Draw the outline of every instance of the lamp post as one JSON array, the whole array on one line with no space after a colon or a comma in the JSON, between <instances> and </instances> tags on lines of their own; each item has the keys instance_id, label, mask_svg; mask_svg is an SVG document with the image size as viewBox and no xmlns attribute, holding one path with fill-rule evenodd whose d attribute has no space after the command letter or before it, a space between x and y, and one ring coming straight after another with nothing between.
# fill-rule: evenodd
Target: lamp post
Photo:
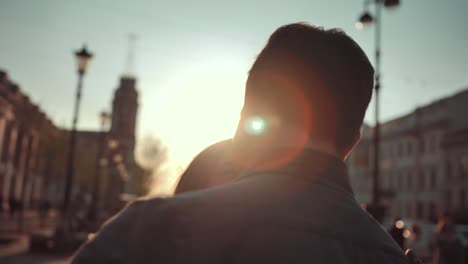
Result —
<instances>
[{"instance_id":1,"label":"lamp post","mask_svg":"<svg viewBox=\"0 0 468 264\"><path fill-rule=\"evenodd\" d=\"M65 181L65 186L64 199L63 203L62 212L64 216L68 213L70 201L73 182L74 166L74 162L76 139L76 128L77 124L80 105L83 78L90 60L94 56L86 48L85 44L81 50L74 52L77 59L78 69L78 81L75 100L74 111L72 126L70 133L69 142L69 148L67 160L67 167Z\"/></svg>"},{"instance_id":2,"label":"lamp post","mask_svg":"<svg viewBox=\"0 0 468 264\"><path fill-rule=\"evenodd\" d=\"M96 166L96 170L94 179L92 199L91 206L89 213L89 219L91 223L95 223L97 219L97 211L99 198L100 184L100 178L102 163L101 165L101 160L103 156L103 150L105 141L106 127L110 118L110 114L104 111L100 113L100 121L101 129L97 149Z\"/></svg>"},{"instance_id":3,"label":"lamp post","mask_svg":"<svg viewBox=\"0 0 468 264\"><path fill-rule=\"evenodd\" d=\"M381 203L381 193L379 188L380 168L380 159L379 155L380 149L380 126L379 113L380 109L379 100L379 94L381 86L381 41L382 11L383 7L388 8L395 8L400 5L400 0L365 0L365 9L363 13L356 24L356 28L361 29L374 23L375 25L375 81L375 124L373 141L374 151L373 174L372 195L372 204L370 210L369 210L376 220L382 221L384 216L384 209ZM375 12L374 16L368 11L368 7L372 2L375 7Z\"/></svg>"},{"instance_id":4,"label":"lamp post","mask_svg":"<svg viewBox=\"0 0 468 264\"><path fill-rule=\"evenodd\" d=\"M109 152L107 156L108 156L109 168L112 168L111 176L108 184L112 184L114 188L107 188L106 191L107 203L107 207L111 210L112 214L115 213L115 208L120 208L120 204L116 204L115 198L119 196L117 194L121 192L117 186L117 180L114 176L118 176L124 180L126 177L126 170L124 162L124 158L122 154L121 155L122 149L121 145L118 140L114 138L110 138L107 142L107 147Z\"/></svg>"}]
</instances>

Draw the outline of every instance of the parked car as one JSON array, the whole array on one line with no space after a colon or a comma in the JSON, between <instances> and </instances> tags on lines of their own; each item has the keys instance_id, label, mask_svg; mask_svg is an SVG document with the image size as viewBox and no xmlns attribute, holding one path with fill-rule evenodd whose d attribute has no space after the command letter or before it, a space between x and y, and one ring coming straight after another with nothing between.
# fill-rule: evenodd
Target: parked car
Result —
<instances>
[{"instance_id":1,"label":"parked car","mask_svg":"<svg viewBox=\"0 0 468 264\"><path fill-rule=\"evenodd\" d=\"M468 225L457 225L456 228L457 237L461 242L463 246L465 254L465 262L468 263Z\"/></svg>"},{"instance_id":2,"label":"parked car","mask_svg":"<svg viewBox=\"0 0 468 264\"><path fill-rule=\"evenodd\" d=\"M437 230L437 226L431 222L425 221L419 221L411 219L402 219L403 223L404 235L406 240L405 243L405 247L413 249L417 257L424 261L426 264L432 257L432 241L433 237ZM419 227L420 235L418 239L413 232L411 227L415 225ZM383 223L384 227L388 230L393 223L394 225L393 221L388 220Z\"/></svg>"}]
</instances>

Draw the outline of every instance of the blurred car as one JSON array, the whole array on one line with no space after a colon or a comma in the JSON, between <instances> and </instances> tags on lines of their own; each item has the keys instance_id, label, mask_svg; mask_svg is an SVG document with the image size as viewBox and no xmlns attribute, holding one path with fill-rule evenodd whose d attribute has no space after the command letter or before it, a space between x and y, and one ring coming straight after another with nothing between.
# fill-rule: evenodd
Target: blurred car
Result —
<instances>
[{"instance_id":1,"label":"blurred car","mask_svg":"<svg viewBox=\"0 0 468 264\"><path fill-rule=\"evenodd\" d=\"M437 230L437 226L431 222L425 221L418 221L411 219L402 219L403 223L404 235L405 239L405 247L413 250L417 257L424 261L426 264L432 257L432 241L433 237ZM416 238L415 234L412 232L411 227L416 224L420 230L420 237ZM387 230L394 224L393 221L388 220L383 223Z\"/></svg>"},{"instance_id":2,"label":"blurred car","mask_svg":"<svg viewBox=\"0 0 468 264\"><path fill-rule=\"evenodd\" d=\"M403 227L405 230L405 239L406 237L405 246L408 248L412 248L418 257L427 262L432 258L432 248L433 238L437 230L437 225L427 221L418 221L411 219L402 219L403 223L404 223ZM468 264L468 225L456 225L456 230L457 238L459 239L465 250L465 256ZM417 240L411 230L411 225L418 225L420 229L421 233L421 237ZM392 220L387 220L382 224L388 229L394 224Z\"/></svg>"},{"instance_id":3,"label":"blurred car","mask_svg":"<svg viewBox=\"0 0 468 264\"><path fill-rule=\"evenodd\" d=\"M457 225L456 228L457 238L461 241L464 248L468 248L468 225Z\"/></svg>"},{"instance_id":4,"label":"blurred car","mask_svg":"<svg viewBox=\"0 0 468 264\"><path fill-rule=\"evenodd\" d=\"M468 225L457 225L456 228L457 237L461 242L463 246L465 254L465 259L467 264L468 262Z\"/></svg>"}]
</instances>

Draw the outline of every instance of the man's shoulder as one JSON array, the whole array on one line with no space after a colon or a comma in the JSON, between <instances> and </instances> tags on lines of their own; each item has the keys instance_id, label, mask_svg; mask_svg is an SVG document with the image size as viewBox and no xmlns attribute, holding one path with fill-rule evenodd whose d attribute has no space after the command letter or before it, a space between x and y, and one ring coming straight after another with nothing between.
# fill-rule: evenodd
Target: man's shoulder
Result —
<instances>
[{"instance_id":1,"label":"man's shoulder","mask_svg":"<svg viewBox=\"0 0 468 264\"><path fill-rule=\"evenodd\" d=\"M181 202L179 198L163 197L152 197L150 198L142 198L131 202L117 214L111 218L103 225L95 236L84 244L77 252L74 257L73 263L143 263L144 258L151 259L163 259L173 248L172 238L177 230L173 223L175 218L174 204Z\"/></svg>"}]
</instances>

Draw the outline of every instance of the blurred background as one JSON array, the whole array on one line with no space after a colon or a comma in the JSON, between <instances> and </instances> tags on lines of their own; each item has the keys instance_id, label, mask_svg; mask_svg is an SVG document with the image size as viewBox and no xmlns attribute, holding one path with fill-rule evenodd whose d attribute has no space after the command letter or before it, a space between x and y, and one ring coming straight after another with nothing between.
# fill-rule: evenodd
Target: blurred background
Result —
<instances>
[{"instance_id":1,"label":"blurred background","mask_svg":"<svg viewBox=\"0 0 468 264\"><path fill-rule=\"evenodd\" d=\"M144 195L170 195L183 170L195 155L208 145L233 136L243 101L244 85L250 66L272 32L281 25L301 21L327 28L341 28L363 48L371 61L379 64L380 81L379 104L373 99L366 116L363 139L348 162L353 187L358 201L365 207L378 204L385 211L381 222L388 227L393 226L397 217L406 239L412 239L411 226L417 225L425 232L424 243L428 244L440 214L449 212L457 222L460 238L468 248L468 120L465 116L468 102L468 19L465 15L468 5L466 0L439 1L435 0L387 1L374 0L218 1L145 1L101 0L97 1L21 0L0 0L0 192L0 263L34 263L61 260L69 254L66 250L50 252L62 243L54 237L65 212L74 212L67 222L80 242L95 231L97 225L122 208L126 202ZM422 251L429 259L430 251L427 244ZM36 255L25 253L37 248ZM376 145L379 157L375 163Z\"/></svg>"}]
</instances>

